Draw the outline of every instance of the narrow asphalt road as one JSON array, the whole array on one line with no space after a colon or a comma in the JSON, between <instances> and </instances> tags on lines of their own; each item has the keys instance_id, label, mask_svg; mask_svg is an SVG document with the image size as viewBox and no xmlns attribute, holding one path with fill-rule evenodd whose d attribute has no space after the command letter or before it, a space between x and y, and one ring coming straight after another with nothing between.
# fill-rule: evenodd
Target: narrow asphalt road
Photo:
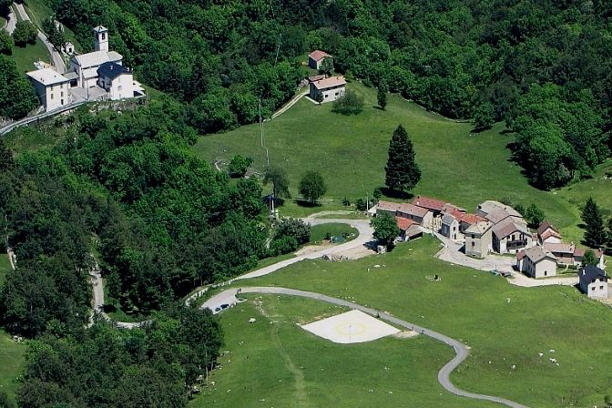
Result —
<instances>
[{"instance_id":1,"label":"narrow asphalt road","mask_svg":"<svg viewBox=\"0 0 612 408\"><path fill-rule=\"evenodd\" d=\"M353 309L359 310L372 316L377 317L394 325L415 331L429 337L446 344L453 348L456 354L454 358L441 368L438 374L438 381L446 390L453 394L463 397L494 402L514 408L528 408L526 406L507 399L488 395L468 392L461 389L452 384L449 377L452 371L468 357L469 353L469 349L462 343L452 338L440 333L417 325L398 318L384 312L341 299L317 293L286 288L278 287L245 287L228 289L216 296L223 298L233 297L239 293L249 293L272 294L303 297L321 301ZM206 302L202 307L208 307Z\"/></svg>"},{"instance_id":2,"label":"narrow asphalt road","mask_svg":"<svg viewBox=\"0 0 612 408\"><path fill-rule=\"evenodd\" d=\"M12 34L15 29L16 23L16 17L12 9L12 7L7 17L7 22L4 28L6 29L9 34Z\"/></svg>"},{"instance_id":3,"label":"narrow asphalt road","mask_svg":"<svg viewBox=\"0 0 612 408\"><path fill-rule=\"evenodd\" d=\"M40 30L38 30L37 35L40 40L44 44L48 51L52 61L52 65L54 66L55 70L61 74L66 73L66 67L63 59L60 54L55 48L49 41L45 34ZM13 4L19 15L22 20L29 21L31 22L31 20L27 13L23 4L19 3L13 3Z\"/></svg>"}]
</instances>

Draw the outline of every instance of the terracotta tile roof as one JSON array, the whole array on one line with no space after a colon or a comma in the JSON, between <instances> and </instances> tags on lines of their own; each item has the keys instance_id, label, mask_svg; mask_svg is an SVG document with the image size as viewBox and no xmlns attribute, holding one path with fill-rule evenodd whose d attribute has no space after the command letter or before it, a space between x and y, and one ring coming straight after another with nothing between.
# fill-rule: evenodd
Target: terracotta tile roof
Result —
<instances>
[{"instance_id":1,"label":"terracotta tile roof","mask_svg":"<svg viewBox=\"0 0 612 408\"><path fill-rule=\"evenodd\" d=\"M545 231L549 229L557 233L558 235L558 230L548 221L546 220L542 222L537 229L537 231L538 235L542 235Z\"/></svg>"},{"instance_id":2,"label":"terracotta tile roof","mask_svg":"<svg viewBox=\"0 0 612 408\"><path fill-rule=\"evenodd\" d=\"M322 59L326 57L330 57L331 55L323 51L319 50L315 50L309 54L309 58L311 58L316 61L320 61Z\"/></svg>"},{"instance_id":3,"label":"terracotta tile roof","mask_svg":"<svg viewBox=\"0 0 612 408\"><path fill-rule=\"evenodd\" d=\"M441 212L444 207L447 203L443 201L433 198L418 195L415 199L414 199L412 203L417 206L431 210Z\"/></svg>"},{"instance_id":4,"label":"terracotta tile roof","mask_svg":"<svg viewBox=\"0 0 612 408\"><path fill-rule=\"evenodd\" d=\"M516 258L517 256L517 260L519 260L523 259L526 255L525 250L521 250L517 253Z\"/></svg>"},{"instance_id":5,"label":"terracotta tile roof","mask_svg":"<svg viewBox=\"0 0 612 408\"><path fill-rule=\"evenodd\" d=\"M339 86L346 85L345 77L341 76L334 76L336 77L331 77L322 79L312 83L317 89L325 89L334 87Z\"/></svg>"},{"instance_id":6,"label":"terracotta tile roof","mask_svg":"<svg viewBox=\"0 0 612 408\"><path fill-rule=\"evenodd\" d=\"M545 249L551 252L573 254L575 251L575 247L573 244L563 243L544 243L543 246Z\"/></svg>"},{"instance_id":7,"label":"terracotta tile roof","mask_svg":"<svg viewBox=\"0 0 612 408\"><path fill-rule=\"evenodd\" d=\"M321 74L319 75L313 75L308 77L308 81L311 82L315 82L325 78L326 77L325 74Z\"/></svg>"},{"instance_id":8,"label":"terracotta tile roof","mask_svg":"<svg viewBox=\"0 0 612 408\"><path fill-rule=\"evenodd\" d=\"M413 225L418 225L414 220L406 218L400 217L395 217L395 219L400 230L405 231L406 231Z\"/></svg>"},{"instance_id":9,"label":"terracotta tile roof","mask_svg":"<svg viewBox=\"0 0 612 408\"><path fill-rule=\"evenodd\" d=\"M384 201L382 200L378 202L377 209L383 211L389 211L394 212L398 210L400 206L400 204L399 203Z\"/></svg>"},{"instance_id":10,"label":"terracotta tile roof","mask_svg":"<svg viewBox=\"0 0 612 408\"><path fill-rule=\"evenodd\" d=\"M423 218L429 211L430 210L424 208L413 205L409 203L401 203L398 209L398 212L409 215L410 216L415 216L421 218Z\"/></svg>"},{"instance_id":11,"label":"terracotta tile roof","mask_svg":"<svg viewBox=\"0 0 612 408\"><path fill-rule=\"evenodd\" d=\"M498 224L493 227L493 232L497 237L498 239L502 239L506 237L516 231L524 233L524 234L528 234L528 230L527 230L526 226L518 222L516 222L511 218Z\"/></svg>"},{"instance_id":12,"label":"terracotta tile roof","mask_svg":"<svg viewBox=\"0 0 612 408\"><path fill-rule=\"evenodd\" d=\"M586 251L584 248L581 248L575 247L574 252L573 254L575 258L582 258L584 255ZM603 256L603 251L600 249L596 250L594 252L596 258L599 259Z\"/></svg>"},{"instance_id":13,"label":"terracotta tile roof","mask_svg":"<svg viewBox=\"0 0 612 408\"><path fill-rule=\"evenodd\" d=\"M560 239L562 238L560 234L556 231L552 229L547 229L542 232L537 234L539 235L541 240L543 241L551 237L555 237Z\"/></svg>"},{"instance_id":14,"label":"terracotta tile roof","mask_svg":"<svg viewBox=\"0 0 612 408\"><path fill-rule=\"evenodd\" d=\"M534 264L539 262L547 258L554 260L556 260L555 256L540 246L535 246L520 252L524 252L524 256L530 259Z\"/></svg>"},{"instance_id":15,"label":"terracotta tile roof","mask_svg":"<svg viewBox=\"0 0 612 408\"><path fill-rule=\"evenodd\" d=\"M491 227L493 224L488 221L484 220L476 223L467 228L465 231L466 235L468 233L481 235L488 231Z\"/></svg>"}]
</instances>

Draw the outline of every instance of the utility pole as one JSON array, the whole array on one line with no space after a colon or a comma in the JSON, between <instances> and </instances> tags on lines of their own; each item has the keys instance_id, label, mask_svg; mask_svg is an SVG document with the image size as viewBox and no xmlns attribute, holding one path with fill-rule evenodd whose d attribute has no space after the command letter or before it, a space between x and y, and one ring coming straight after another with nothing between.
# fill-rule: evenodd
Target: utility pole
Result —
<instances>
[{"instance_id":1,"label":"utility pole","mask_svg":"<svg viewBox=\"0 0 612 408\"><path fill-rule=\"evenodd\" d=\"M259 98L258 109L259 122L260 136L260 145L266 152L267 167L270 168L269 150L265 147L264 140L263 123L261 109L261 97ZM273 189L271 203L271 213L273 217L275 215L275 211L274 207L275 203L275 191L273 186Z\"/></svg>"}]
</instances>

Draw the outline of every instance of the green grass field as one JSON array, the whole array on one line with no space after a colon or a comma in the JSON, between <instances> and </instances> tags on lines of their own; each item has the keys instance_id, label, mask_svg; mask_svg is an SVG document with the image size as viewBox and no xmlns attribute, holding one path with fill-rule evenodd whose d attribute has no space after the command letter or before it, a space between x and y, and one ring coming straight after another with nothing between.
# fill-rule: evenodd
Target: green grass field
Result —
<instances>
[{"instance_id":1,"label":"green grass field","mask_svg":"<svg viewBox=\"0 0 612 408\"><path fill-rule=\"evenodd\" d=\"M475 407L474 402L453 396L445 391L436 381L437 369L453 356L452 350L426 337L407 339L387 338L368 343L345 345L336 344L318 337L298 327L295 323L306 323L333 314L341 313L344 309L312 300L283 297L250 295L250 300L220 315L226 343L223 349L229 352L220 359L222 369L214 370L209 380L216 383L207 388L189 405L193 408L206 407L367 407L379 406L400 407L406 406L431 407ZM478 403L477 407L494 407L494 404ZM256 323L248 324L250 317L256 317Z\"/></svg>"},{"instance_id":2,"label":"green grass field","mask_svg":"<svg viewBox=\"0 0 612 408\"><path fill-rule=\"evenodd\" d=\"M347 224L339 223L329 223L325 224L317 225L311 227L311 232L310 243L318 243L324 240L329 236L343 236L348 235L348 240L353 239L358 236L358 231L354 228Z\"/></svg>"},{"instance_id":3,"label":"green grass field","mask_svg":"<svg viewBox=\"0 0 612 408\"><path fill-rule=\"evenodd\" d=\"M322 260L311 260L298 263L267 276L239 284L246 286L271 285L310 290L351 300L390 312L399 317L441 332L464 342L472 348L471 355L451 377L458 386L472 391L503 396L533 407L589 407L602 404L605 395L612 395L612 338L609 331L612 326L612 309L602 304L588 299L572 287L521 288L511 285L504 279L485 273L445 263L432 257L439 247L439 242L427 237L411 243L399 245L392 253L351 262L330 263ZM444 358L434 361L406 358L411 368L416 371L429 370L430 374L410 381L420 381L412 386L430 390L437 385L435 373L447 358L447 353ZM227 385L240 395L231 398L248 398L248 387L255 387L258 381L244 370L225 367L216 386L226 388L223 378L231 377L235 383L243 383L243 388ZM226 329L226 339L229 347L248 338L238 330ZM441 406L431 401L422 401L407 393L405 403L409 406ZM239 312L229 311L222 318L233 322ZM370 353L353 355L358 362L370 357ZM254 353L266 348L259 344L246 349ZM427 341L423 348L435 347L438 356L443 350ZM435 282L426 278L437 273L442 279ZM556 358L560 366L550 363L549 358ZM358 377L363 373L358 369L352 377ZM317 364L325 364L322 358L317 358ZM373 264L380 264L381 268L373 268ZM269 335L264 341L271 342Z\"/></svg>"},{"instance_id":4,"label":"green grass field","mask_svg":"<svg viewBox=\"0 0 612 408\"><path fill-rule=\"evenodd\" d=\"M6 276L11 270L11 267L9 259L7 253L2 253L4 254L0 254L0 286L5 282Z\"/></svg>"},{"instance_id":5,"label":"green grass field","mask_svg":"<svg viewBox=\"0 0 612 408\"><path fill-rule=\"evenodd\" d=\"M49 64L50 60L47 50L41 41L37 39L35 44L29 44L24 47L15 46L12 56L20 72L26 72L35 70L34 62L41 60Z\"/></svg>"},{"instance_id":6,"label":"green grass field","mask_svg":"<svg viewBox=\"0 0 612 408\"><path fill-rule=\"evenodd\" d=\"M0 330L0 363L0 391L4 391L8 394L9 398L14 399L18 384L18 378L22 372L25 360L26 345L22 343L20 344L14 342L6 332Z\"/></svg>"},{"instance_id":7,"label":"green grass field","mask_svg":"<svg viewBox=\"0 0 612 408\"><path fill-rule=\"evenodd\" d=\"M331 104L316 106L304 98L279 118L264 123L265 144L269 148L271 163L287 168L293 196L298 197L297 186L303 173L311 168L320 171L328 186L328 193L321 201L324 206L313 208L299 207L290 199L281 210L281 215L297 216L328 209L342 209L341 200L346 197L353 201L383 185L388 145L393 131L400 123L406 128L414 143L422 178L413 193L433 196L449 201L473 211L476 205L483 200L508 198L526 206L533 202L539 206L570 240L579 241L583 234L574 227L578 222L578 207L585 199L590 187L580 187L583 183L576 184L572 189L571 202L566 194L541 191L530 186L521 172L521 168L511 161L507 144L514 140L514 135L505 133L503 124L496 125L493 129L477 134L471 133L472 125L468 123L459 123L430 112L395 95L390 95L386 112L376 108L376 91L357 83L351 83L350 87L365 98L364 112L356 116L345 116L331 112ZM211 162L216 159L230 160L234 154L252 156L256 170L262 171L265 167L265 152L261 149L258 125L248 125L229 132L201 137L194 148L199 156ZM612 193L609 183L603 183L600 195L610 197Z\"/></svg>"}]
</instances>

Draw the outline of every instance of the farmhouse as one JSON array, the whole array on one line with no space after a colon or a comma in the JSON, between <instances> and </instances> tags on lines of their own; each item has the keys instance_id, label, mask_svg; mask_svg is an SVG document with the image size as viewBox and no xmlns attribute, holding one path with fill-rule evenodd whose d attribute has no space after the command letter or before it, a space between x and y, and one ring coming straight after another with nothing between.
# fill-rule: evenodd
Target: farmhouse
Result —
<instances>
[{"instance_id":1,"label":"farmhouse","mask_svg":"<svg viewBox=\"0 0 612 408\"><path fill-rule=\"evenodd\" d=\"M329 58L329 59L333 58L329 54L323 51L319 50L315 50L308 55L308 64L310 68L319 70L324 60Z\"/></svg>"},{"instance_id":2,"label":"farmhouse","mask_svg":"<svg viewBox=\"0 0 612 408\"><path fill-rule=\"evenodd\" d=\"M309 94L310 98L321 103L334 101L345 94L346 82L343 76L333 76L335 77L324 78L310 83L310 92Z\"/></svg>"},{"instance_id":3,"label":"farmhouse","mask_svg":"<svg viewBox=\"0 0 612 408\"><path fill-rule=\"evenodd\" d=\"M398 227L400 230L400 240L405 241L409 241L423 236L423 231L415 221L411 219L399 217L395 217Z\"/></svg>"},{"instance_id":4,"label":"farmhouse","mask_svg":"<svg viewBox=\"0 0 612 408\"><path fill-rule=\"evenodd\" d=\"M561 236L558 230L551 224L547 221L543 221L540 225L537 230L537 234L538 240L540 244L551 243L561 243Z\"/></svg>"},{"instance_id":5,"label":"farmhouse","mask_svg":"<svg viewBox=\"0 0 612 408\"><path fill-rule=\"evenodd\" d=\"M442 221L440 231L441 234L457 242L460 239L459 222L452 214L447 213L442 216L441 221Z\"/></svg>"},{"instance_id":6,"label":"farmhouse","mask_svg":"<svg viewBox=\"0 0 612 408\"><path fill-rule=\"evenodd\" d=\"M396 203L380 200L377 206L377 215L380 213L387 213L394 217L411 220L415 223L426 228L431 228L432 218L431 212L423 208L415 206L409 203Z\"/></svg>"},{"instance_id":7,"label":"farmhouse","mask_svg":"<svg viewBox=\"0 0 612 408\"><path fill-rule=\"evenodd\" d=\"M532 239L532 235L529 231L526 224L521 219L517 219L514 217L503 218L503 221L495 224L492 229L492 249L500 254L509 253L515 253L522 249L531 247L533 243Z\"/></svg>"},{"instance_id":8,"label":"farmhouse","mask_svg":"<svg viewBox=\"0 0 612 408\"><path fill-rule=\"evenodd\" d=\"M72 101L69 92L69 79L50 68L44 68L39 70L31 71L26 74L34 86L38 97L46 112L48 112L68 104Z\"/></svg>"},{"instance_id":9,"label":"farmhouse","mask_svg":"<svg viewBox=\"0 0 612 408\"><path fill-rule=\"evenodd\" d=\"M556 259L554 255L538 245L534 247L520 251L517 255L517 269L534 278L539 278L552 276L556 276Z\"/></svg>"},{"instance_id":10,"label":"farmhouse","mask_svg":"<svg viewBox=\"0 0 612 408\"><path fill-rule=\"evenodd\" d=\"M576 247L573 254L573 264L576 266L582 266L583 257L586 251L584 249ZM605 269L605 256L603 250L599 249L599 250L594 251L595 257L598 261L597 267L601 269Z\"/></svg>"},{"instance_id":11,"label":"farmhouse","mask_svg":"<svg viewBox=\"0 0 612 408\"><path fill-rule=\"evenodd\" d=\"M608 278L603 270L593 265L588 265L585 267L580 269L578 273L579 279L579 287L581 291L591 298L608 298L608 283L607 285Z\"/></svg>"},{"instance_id":12,"label":"farmhouse","mask_svg":"<svg viewBox=\"0 0 612 408\"><path fill-rule=\"evenodd\" d=\"M418 195L411 203L417 206L424 208L432 212L433 220L432 225L432 229L436 231L440 230L442 228L442 224L441 215L442 211L447 204L446 202L437 199Z\"/></svg>"},{"instance_id":13,"label":"farmhouse","mask_svg":"<svg viewBox=\"0 0 612 408\"><path fill-rule=\"evenodd\" d=\"M544 243L543 245L544 249L552 253L556 257L558 264L569 265L574 265L575 261L574 257L574 253L576 249L574 243L566 243L560 242L558 243Z\"/></svg>"},{"instance_id":14,"label":"farmhouse","mask_svg":"<svg viewBox=\"0 0 612 408\"><path fill-rule=\"evenodd\" d=\"M486 256L491 249L492 235L492 223L486 220L482 220L472 225L465 230L465 251L466 255L482 258L482 257Z\"/></svg>"}]
</instances>

